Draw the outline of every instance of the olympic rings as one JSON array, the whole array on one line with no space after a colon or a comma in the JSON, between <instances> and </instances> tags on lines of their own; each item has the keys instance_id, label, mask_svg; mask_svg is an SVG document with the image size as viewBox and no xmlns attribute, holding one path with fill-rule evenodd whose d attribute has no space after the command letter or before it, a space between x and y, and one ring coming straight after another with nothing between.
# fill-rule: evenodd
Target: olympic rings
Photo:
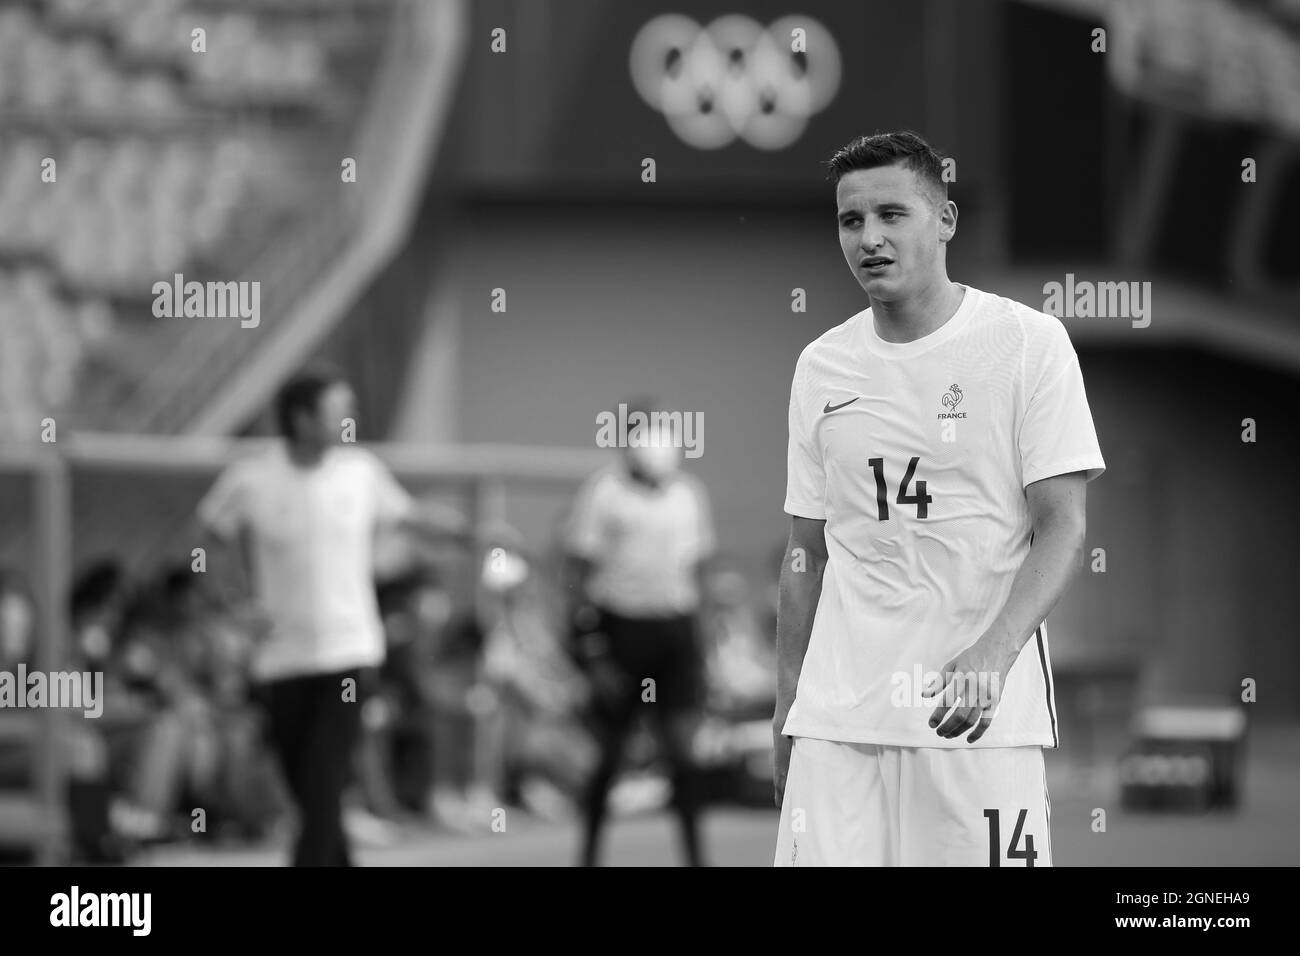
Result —
<instances>
[{"instance_id":1,"label":"olympic rings","mask_svg":"<svg viewBox=\"0 0 1300 956\"><path fill-rule=\"evenodd\" d=\"M645 23L633 41L629 57L630 76L638 93L649 106L665 115L670 127L683 141L698 149L719 149L738 138L761 150L779 150L797 141L810 118L831 103L840 85L841 59L833 37L821 24L807 17L791 16L779 19L765 29L746 15L726 15L703 27L685 15L665 14Z\"/></svg>"}]
</instances>

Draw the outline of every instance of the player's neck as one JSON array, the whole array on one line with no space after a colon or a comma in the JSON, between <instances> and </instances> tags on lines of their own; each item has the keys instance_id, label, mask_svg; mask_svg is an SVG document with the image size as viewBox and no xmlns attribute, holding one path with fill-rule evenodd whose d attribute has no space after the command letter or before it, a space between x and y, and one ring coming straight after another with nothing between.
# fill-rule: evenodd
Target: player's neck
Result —
<instances>
[{"instance_id":1,"label":"player's neck","mask_svg":"<svg viewBox=\"0 0 1300 956\"><path fill-rule=\"evenodd\" d=\"M658 491L663 486L663 482L643 472L634 466L628 465L626 472L628 477L632 482L652 491Z\"/></svg>"},{"instance_id":2,"label":"player's neck","mask_svg":"<svg viewBox=\"0 0 1300 956\"><path fill-rule=\"evenodd\" d=\"M325 445L317 445L312 443L291 441L286 443L286 448L289 459L296 466L300 468L312 468L318 465L323 459L327 449Z\"/></svg>"},{"instance_id":3,"label":"player's neck","mask_svg":"<svg viewBox=\"0 0 1300 956\"><path fill-rule=\"evenodd\" d=\"M875 330L882 340L895 344L909 343L930 334L942 326L955 315L964 298L965 288L945 277L942 282L936 283L914 298L889 302L871 301Z\"/></svg>"}]
</instances>

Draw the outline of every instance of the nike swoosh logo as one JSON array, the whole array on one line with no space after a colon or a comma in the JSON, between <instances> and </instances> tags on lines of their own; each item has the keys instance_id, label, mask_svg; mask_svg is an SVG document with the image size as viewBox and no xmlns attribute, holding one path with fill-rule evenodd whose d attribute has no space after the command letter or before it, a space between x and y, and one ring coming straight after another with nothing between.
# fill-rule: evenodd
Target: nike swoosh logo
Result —
<instances>
[{"instance_id":1,"label":"nike swoosh logo","mask_svg":"<svg viewBox=\"0 0 1300 956\"><path fill-rule=\"evenodd\" d=\"M855 398L837 405L833 405L828 402L824 408L824 414L838 410L852 404L860 398L855 396Z\"/></svg>"}]
</instances>

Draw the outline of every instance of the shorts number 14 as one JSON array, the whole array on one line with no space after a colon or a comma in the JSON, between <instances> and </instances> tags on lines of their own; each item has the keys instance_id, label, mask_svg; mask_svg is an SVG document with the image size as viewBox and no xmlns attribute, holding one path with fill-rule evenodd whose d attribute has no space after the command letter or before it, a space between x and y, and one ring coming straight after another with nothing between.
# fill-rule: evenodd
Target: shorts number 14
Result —
<instances>
[{"instance_id":1,"label":"shorts number 14","mask_svg":"<svg viewBox=\"0 0 1300 956\"><path fill-rule=\"evenodd\" d=\"M1034 848L1034 837L1028 833L1023 835L1025 846L1023 850L1016 848L1022 838L1022 833L1027 815L1027 809L1021 809L1010 841L1006 851L1007 859L1025 859L1027 867L1033 867L1037 854ZM989 867L1000 867L1000 855L1001 851L999 819L999 811L995 809L985 809L982 814L989 820Z\"/></svg>"}]
</instances>

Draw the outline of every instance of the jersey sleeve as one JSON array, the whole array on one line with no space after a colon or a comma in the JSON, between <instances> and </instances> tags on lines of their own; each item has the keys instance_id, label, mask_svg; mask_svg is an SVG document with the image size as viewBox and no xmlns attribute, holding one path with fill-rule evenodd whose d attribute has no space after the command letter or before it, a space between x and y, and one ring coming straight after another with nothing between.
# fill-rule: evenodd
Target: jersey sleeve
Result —
<instances>
[{"instance_id":1,"label":"jersey sleeve","mask_svg":"<svg viewBox=\"0 0 1300 956\"><path fill-rule=\"evenodd\" d=\"M250 505L249 498L251 488L247 462L236 462L225 469L198 505L196 513L199 523L218 537L228 541L233 539L249 519Z\"/></svg>"},{"instance_id":2,"label":"jersey sleeve","mask_svg":"<svg viewBox=\"0 0 1300 956\"><path fill-rule=\"evenodd\" d=\"M1025 409L1019 432L1022 487L1049 477L1083 471L1088 482L1103 474L1106 467L1101 453L1077 355L1060 320L1046 315L1047 324L1039 342L1027 347L1025 370Z\"/></svg>"},{"instance_id":3,"label":"jersey sleeve","mask_svg":"<svg viewBox=\"0 0 1300 956\"><path fill-rule=\"evenodd\" d=\"M696 530L694 553L697 561L705 560L714 554L717 544L711 505L707 489L702 481L692 478L692 487L697 505L695 526Z\"/></svg>"},{"instance_id":4,"label":"jersey sleeve","mask_svg":"<svg viewBox=\"0 0 1300 956\"><path fill-rule=\"evenodd\" d=\"M588 560L599 559L603 544L602 525L602 512L605 497L602 491L605 485L604 474L589 479L579 491L569 518L565 536L566 546L570 553Z\"/></svg>"},{"instance_id":5,"label":"jersey sleeve","mask_svg":"<svg viewBox=\"0 0 1300 956\"><path fill-rule=\"evenodd\" d=\"M793 516L822 520L826 519L825 502L825 475L824 464L812 430L813 420L806 412L807 392L807 351L798 362L792 382L788 418L787 486L784 511Z\"/></svg>"},{"instance_id":6,"label":"jersey sleeve","mask_svg":"<svg viewBox=\"0 0 1300 956\"><path fill-rule=\"evenodd\" d=\"M382 524L395 524L410 516L415 508L415 501L406 489L402 487L386 464L376 456L370 455L372 478L374 486L376 520Z\"/></svg>"}]
</instances>

